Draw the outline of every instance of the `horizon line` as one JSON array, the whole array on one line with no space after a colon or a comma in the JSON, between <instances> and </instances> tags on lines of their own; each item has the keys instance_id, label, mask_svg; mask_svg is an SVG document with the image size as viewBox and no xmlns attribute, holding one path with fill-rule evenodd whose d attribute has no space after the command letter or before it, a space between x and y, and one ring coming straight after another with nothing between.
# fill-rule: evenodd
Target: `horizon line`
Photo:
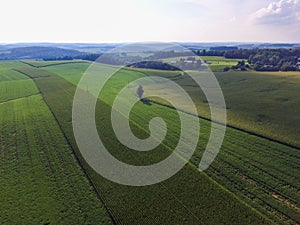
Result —
<instances>
[{"instance_id":1,"label":"horizon line","mask_svg":"<svg viewBox=\"0 0 300 225\"><path fill-rule=\"evenodd\" d=\"M289 42L277 41L279 42L273 41L267 41L269 42L263 41L127 41L121 42L117 41L113 42L104 42L106 41L100 42L60 42L52 41L54 42L48 41L26 41L24 42L0 42L0 45L4 45L25 44L123 44L144 43L189 43L198 44L223 43L229 43L236 44L240 43L245 44L300 44L300 40L299 42Z\"/></svg>"}]
</instances>

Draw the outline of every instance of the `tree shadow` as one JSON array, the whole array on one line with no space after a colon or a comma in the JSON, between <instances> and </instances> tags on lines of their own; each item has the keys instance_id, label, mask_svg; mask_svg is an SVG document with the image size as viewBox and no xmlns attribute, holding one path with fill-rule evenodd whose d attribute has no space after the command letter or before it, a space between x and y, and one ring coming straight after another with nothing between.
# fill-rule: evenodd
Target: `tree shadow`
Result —
<instances>
[{"instance_id":1,"label":"tree shadow","mask_svg":"<svg viewBox=\"0 0 300 225\"><path fill-rule=\"evenodd\" d=\"M144 98L140 99L141 102L146 105L151 106L152 104L150 100L146 98Z\"/></svg>"}]
</instances>

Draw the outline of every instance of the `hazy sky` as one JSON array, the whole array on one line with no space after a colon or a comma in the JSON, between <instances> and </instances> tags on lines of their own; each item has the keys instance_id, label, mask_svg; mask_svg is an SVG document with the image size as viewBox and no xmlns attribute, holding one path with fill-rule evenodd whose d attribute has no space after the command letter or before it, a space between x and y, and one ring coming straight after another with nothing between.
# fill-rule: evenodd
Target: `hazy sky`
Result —
<instances>
[{"instance_id":1,"label":"hazy sky","mask_svg":"<svg viewBox=\"0 0 300 225\"><path fill-rule=\"evenodd\" d=\"M116 42L157 41L184 41L203 42L226 41L271 42L300 42L300 0L281 0L277 1L263 0L254 0L248 1L244 0L86 0L82 1L70 0L5 0L1 2L0 25L0 42Z\"/></svg>"}]
</instances>

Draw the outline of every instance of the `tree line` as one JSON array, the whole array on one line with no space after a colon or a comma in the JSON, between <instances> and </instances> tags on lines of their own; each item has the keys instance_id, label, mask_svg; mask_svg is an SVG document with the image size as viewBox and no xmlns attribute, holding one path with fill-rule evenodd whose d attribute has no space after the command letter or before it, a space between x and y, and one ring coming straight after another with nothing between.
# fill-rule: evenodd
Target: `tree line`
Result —
<instances>
[{"instance_id":1,"label":"tree line","mask_svg":"<svg viewBox=\"0 0 300 225\"><path fill-rule=\"evenodd\" d=\"M208 51L204 50L200 51L201 50L194 51L194 53L200 56L221 56L230 59L240 59L247 60L252 67L257 71L299 71L300 63L300 48L295 48L293 49L244 49L228 51Z\"/></svg>"},{"instance_id":2,"label":"tree line","mask_svg":"<svg viewBox=\"0 0 300 225\"><path fill-rule=\"evenodd\" d=\"M164 51L156 52L148 57L135 56L127 55L126 53L120 54L85 54L72 56L68 55L57 57L52 57L42 58L45 60L66 60L79 59L91 61L97 61L108 64L117 65L129 65L144 68L151 68L169 70L174 70L174 67L161 63L145 62L145 60L152 61L159 59L177 57L186 57L194 55L203 56L220 56L229 59L240 59L248 62L253 69L257 71L300 71L300 48L294 48L292 49L249 49L227 50L223 51L217 50L196 50L193 52L188 51L186 52ZM244 70L248 69L247 64L242 61L236 66L239 69ZM184 63L185 64L180 66L197 67L201 66L201 63L190 64ZM135 62L140 62L143 61L141 64L131 65ZM97 59L102 55L102 56L98 61Z\"/></svg>"}]
</instances>

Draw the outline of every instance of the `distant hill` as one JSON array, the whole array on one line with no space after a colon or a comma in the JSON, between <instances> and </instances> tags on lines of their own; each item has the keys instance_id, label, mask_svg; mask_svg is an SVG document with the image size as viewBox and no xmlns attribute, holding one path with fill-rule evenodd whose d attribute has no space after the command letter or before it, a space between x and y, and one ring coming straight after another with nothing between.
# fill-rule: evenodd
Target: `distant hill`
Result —
<instances>
[{"instance_id":1,"label":"distant hill","mask_svg":"<svg viewBox=\"0 0 300 225\"><path fill-rule=\"evenodd\" d=\"M119 46L126 44L127 43L25 43L3 44L0 43L0 54L6 52L6 50L11 49L21 48L28 47L46 47L66 49L89 53L104 53L109 51ZM240 42L207 42L203 43L199 42L177 42L178 45L186 48L190 50L210 50L210 48L223 46L226 47L236 47L239 49L253 49L270 48L274 49L283 48L293 48L300 47L300 43L262 43ZM151 49L145 50L143 51L155 51L152 45ZM175 49L165 49L170 51ZM131 51L133 48L131 45Z\"/></svg>"},{"instance_id":2,"label":"distant hill","mask_svg":"<svg viewBox=\"0 0 300 225\"><path fill-rule=\"evenodd\" d=\"M92 53L101 53L106 52L120 45L121 44L115 43L15 43L13 44L0 44L0 52L2 48L3 49L10 49L28 47L54 47L58 48L76 50L81 52Z\"/></svg>"},{"instance_id":3,"label":"distant hill","mask_svg":"<svg viewBox=\"0 0 300 225\"><path fill-rule=\"evenodd\" d=\"M211 47L210 50L213 51L229 51L238 50L238 47L234 46L219 46L215 47Z\"/></svg>"},{"instance_id":4,"label":"distant hill","mask_svg":"<svg viewBox=\"0 0 300 225\"><path fill-rule=\"evenodd\" d=\"M28 59L45 59L49 58L68 57L74 57L79 56L87 54L76 50L66 49L54 47L33 46L30 47L23 47L7 49L4 53L0 54L0 60L7 60Z\"/></svg>"}]
</instances>

